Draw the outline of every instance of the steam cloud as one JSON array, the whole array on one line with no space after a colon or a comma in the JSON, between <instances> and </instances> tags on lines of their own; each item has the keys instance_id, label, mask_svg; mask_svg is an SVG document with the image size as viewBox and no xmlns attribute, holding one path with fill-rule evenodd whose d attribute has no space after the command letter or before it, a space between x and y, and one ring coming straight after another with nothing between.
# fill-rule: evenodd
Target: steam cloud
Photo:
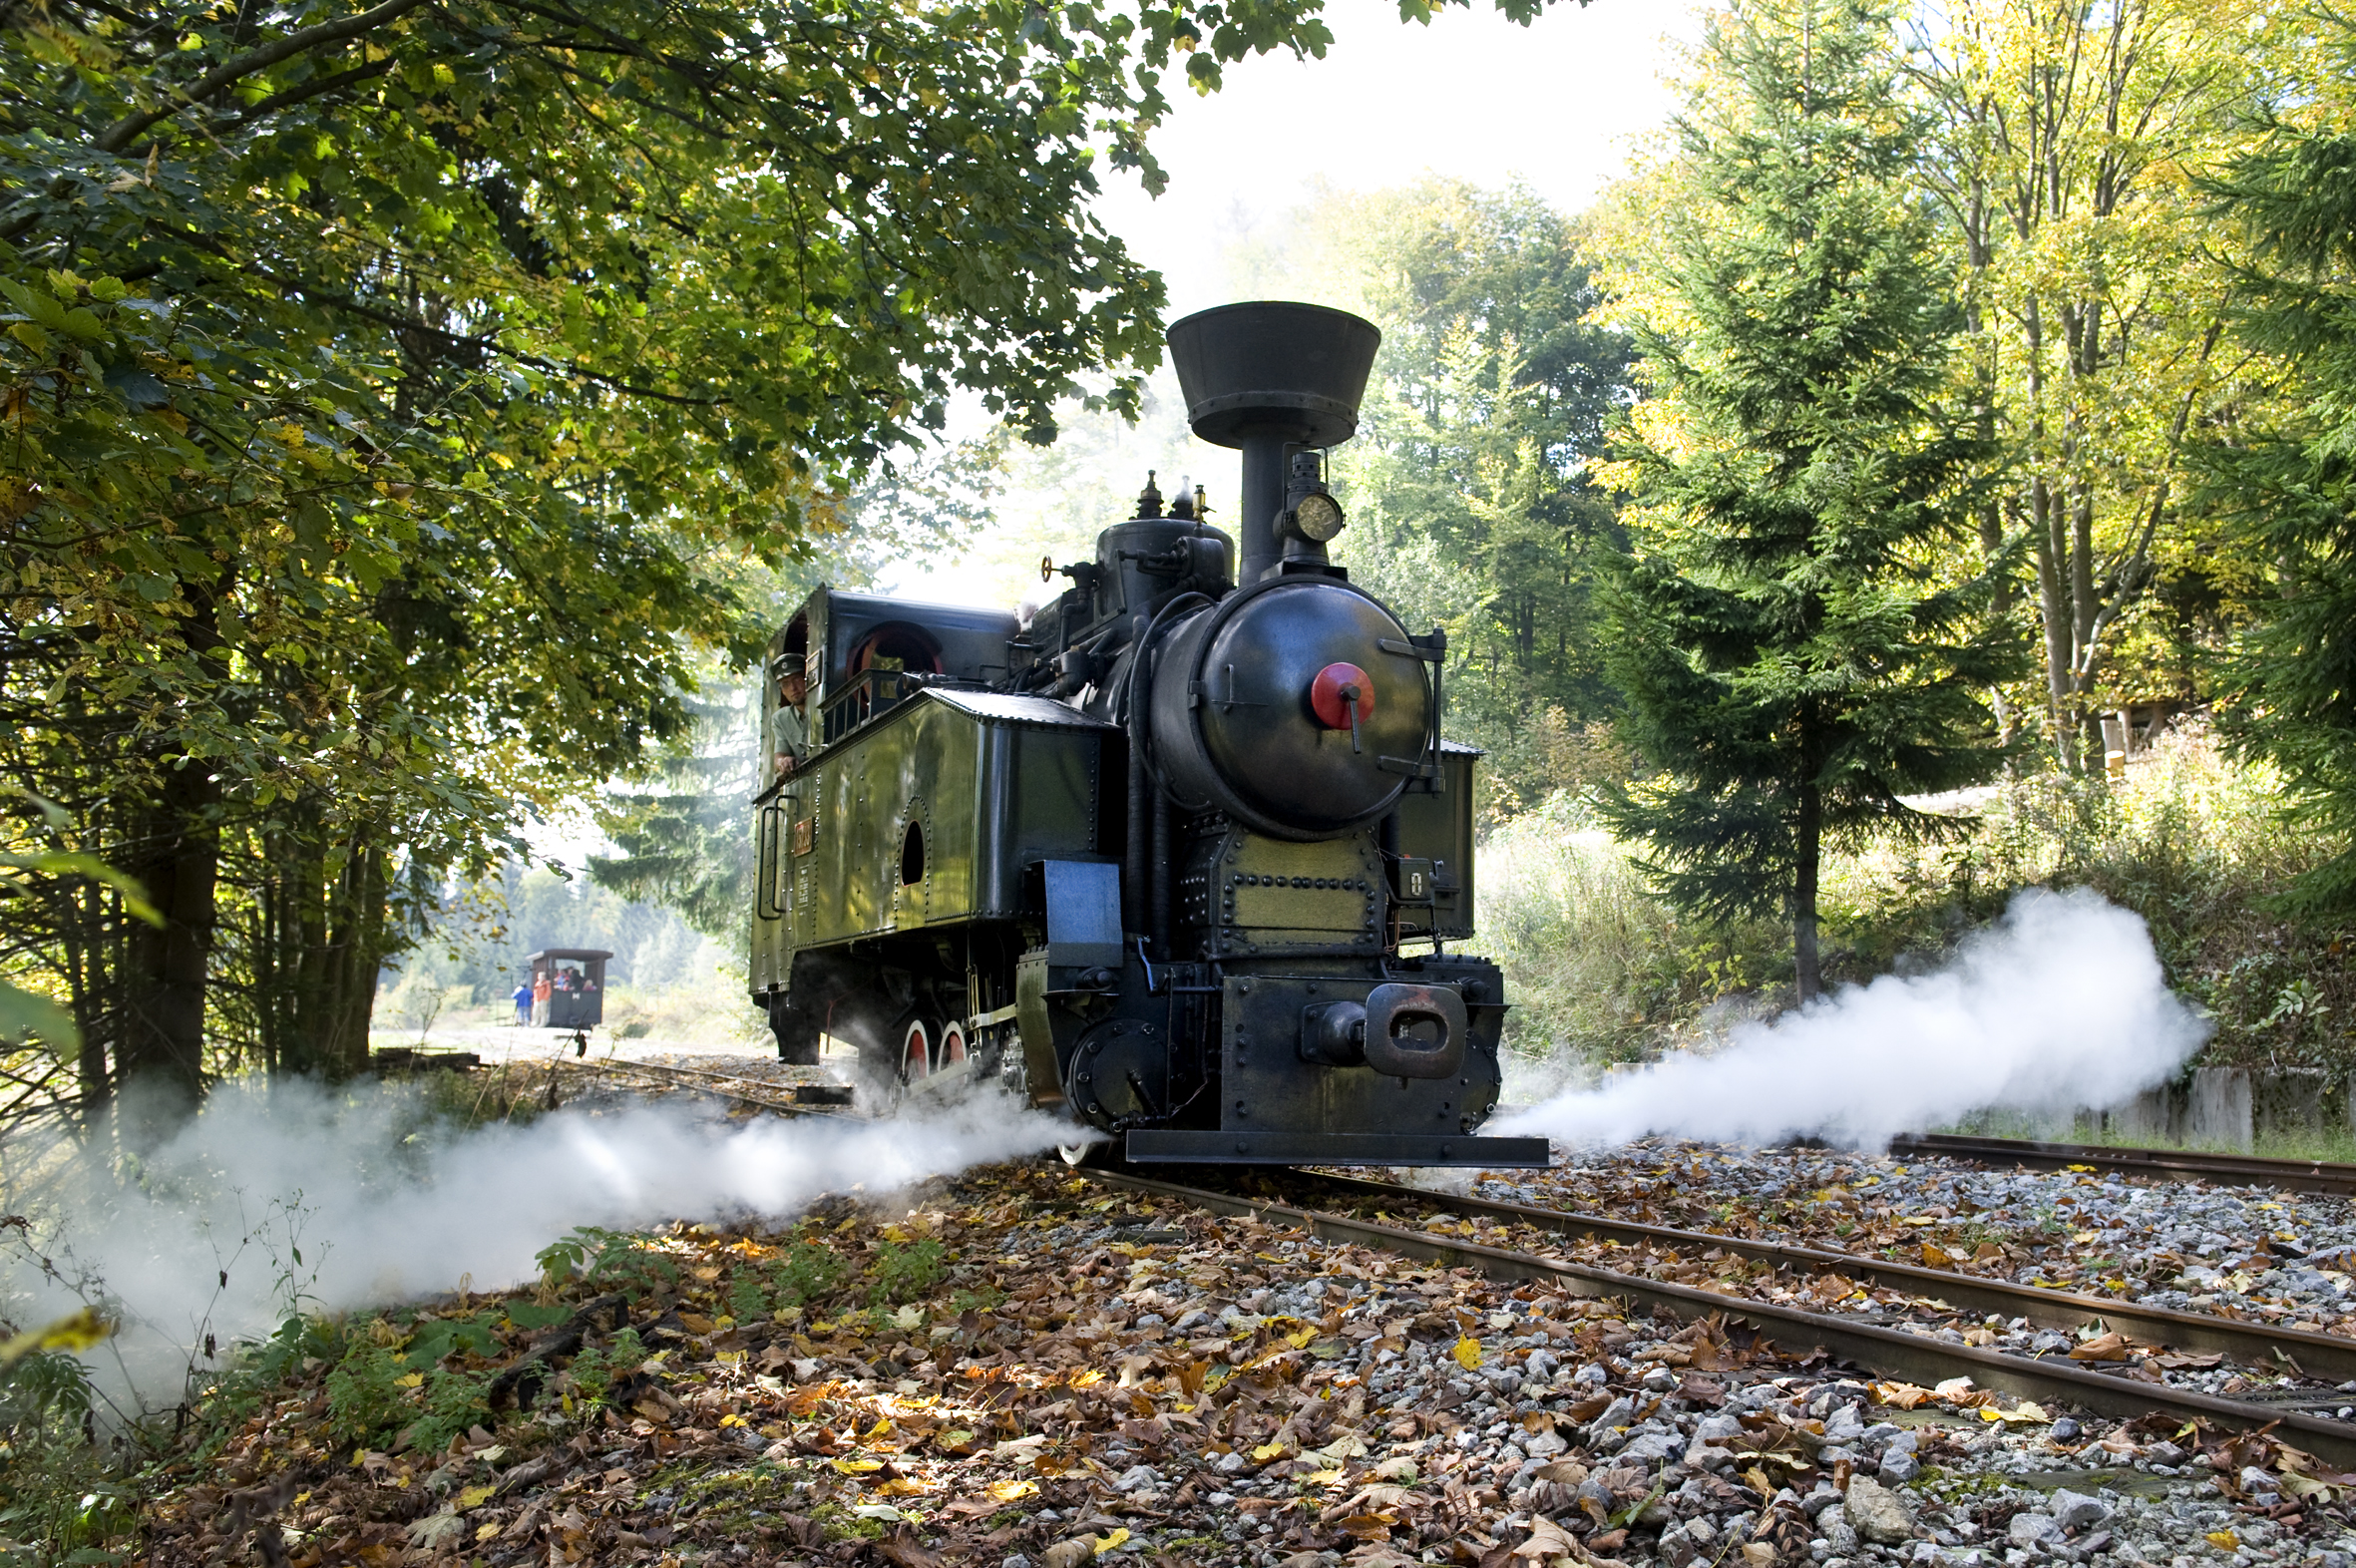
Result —
<instances>
[{"instance_id":1,"label":"steam cloud","mask_svg":"<svg viewBox=\"0 0 2356 1568\"><path fill-rule=\"evenodd\" d=\"M1944 969L1917 977L1888 977L1838 993L1773 1023L1740 1025L1726 1048L1707 1056L1681 1054L1593 1089L1565 1093L1499 1121L1498 1132L1545 1135L1571 1144L1620 1143L1653 1133L1757 1145L1807 1134L1850 1145L1870 1145L1989 1106L2048 1112L2118 1103L2164 1079L2200 1046L2209 1026L2167 988L2144 921L2088 892L2018 894L1999 923L1968 940Z\"/></svg>"},{"instance_id":2,"label":"steam cloud","mask_svg":"<svg viewBox=\"0 0 2356 1568\"><path fill-rule=\"evenodd\" d=\"M122 1332L93 1358L103 1386L152 1406L177 1401L192 1350L210 1333L223 1345L268 1334L284 1316L289 1282L300 1286L307 1310L335 1311L397 1303L458 1288L492 1291L537 1278L535 1254L579 1225L633 1229L661 1221L789 1212L819 1194L861 1185L873 1195L1089 1136L989 1090L953 1105L882 1122L758 1119L716 1130L677 1108L639 1105L593 1117L569 1109L528 1126L484 1128L425 1148L413 1142L397 1095L347 1099L298 1083L225 1087L128 1182L90 1157L74 1157L36 1212L43 1248L66 1276L96 1277L121 1310ZM25 1325L69 1312L79 1301L34 1266L17 1265L5 1281L8 1315Z\"/></svg>"}]
</instances>

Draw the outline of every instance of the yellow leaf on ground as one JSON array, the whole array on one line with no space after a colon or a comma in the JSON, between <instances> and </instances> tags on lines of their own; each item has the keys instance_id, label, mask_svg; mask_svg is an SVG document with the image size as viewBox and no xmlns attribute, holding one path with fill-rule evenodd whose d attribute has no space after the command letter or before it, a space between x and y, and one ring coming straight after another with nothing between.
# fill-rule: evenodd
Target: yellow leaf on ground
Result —
<instances>
[{"instance_id":1,"label":"yellow leaf on ground","mask_svg":"<svg viewBox=\"0 0 2356 1568\"><path fill-rule=\"evenodd\" d=\"M1105 1373L1095 1369L1083 1369L1072 1373L1068 1380L1069 1385L1073 1387L1086 1387L1102 1381Z\"/></svg>"},{"instance_id":2,"label":"yellow leaf on ground","mask_svg":"<svg viewBox=\"0 0 2356 1568\"><path fill-rule=\"evenodd\" d=\"M475 1540L480 1541L487 1541L497 1536L503 1528L502 1522L494 1520L478 1527L475 1533Z\"/></svg>"},{"instance_id":3,"label":"yellow leaf on ground","mask_svg":"<svg viewBox=\"0 0 2356 1568\"><path fill-rule=\"evenodd\" d=\"M1452 1352L1453 1358L1458 1365L1468 1371L1476 1370L1483 1364L1482 1351L1478 1341L1467 1336L1459 1339Z\"/></svg>"},{"instance_id":4,"label":"yellow leaf on ground","mask_svg":"<svg viewBox=\"0 0 2356 1568\"><path fill-rule=\"evenodd\" d=\"M413 1388L420 1387L424 1380L423 1372L411 1372L393 1380L395 1386L405 1388Z\"/></svg>"},{"instance_id":5,"label":"yellow leaf on ground","mask_svg":"<svg viewBox=\"0 0 2356 1568\"><path fill-rule=\"evenodd\" d=\"M463 1512L480 1506L492 1496L495 1489L487 1485L480 1485L463 1489L458 1495L456 1502L457 1509Z\"/></svg>"},{"instance_id":6,"label":"yellow leaf on ground","mask_svg":"<svg viewBox=\"0 0 2356 1568\"><path fill-rule=\"evenodd\" d=\"M2220 1530L2206 1533L2205 1539L2213 1546L2222 1551L2233 1552L2239 1548L2238 1536L2232 1530Z\"/></svg>"},{"instance_id":7,"label":"yellow leaf on ground","mask_svg":"<svg viewBox=\"0 0 2356 1568\"><path fill-rule=\"evenodd\" d=\"M1257 1446L1251 1450L1251 1456L1256 1461L1265 1463L1284 1455L1288 1449L1288 1444L1280 1440Z\"/></svg>"},{"instance_id":8,"label":"yellow leaf on ground","mask_svg":"<svg viewBox=\"0 0 2356 1568\"><path fill-rule=\"evenodd\" d=\"M872 1472L883 1468L882 1461L860 1458L837 1458L831 1461L832 1467L840 1473L851 1475Z\"/></svg>"},{"instance_id":9,"label":"yellow leaf on ground","mask_svg":"<svg viewBox=\"0 0 2356 1568\"><path fill-rule=\"evenodd\" d=\"M1987 1422L2044 1423L2051 1421L2052 1417L2040 1406L2034 1402L2024 1400L2012 1410L2002 1410L1991 1405L1982 1405L1979 1410L1980 1417Z\"/></svg>"},{"instance_id":10,"label":"yellow leaf on ground","mask_svg":"<svg viewBox=\"0 0 2356 1568\"><path fill-rule=\"evenodd\" d=\"M1118 1548L1129 1540L1131 1533L1126 1527L1115 1529L1104 1535L1092 1537L1095 1554L1099 1556Z\"/></svg>"},{"instance_id":11,"label":"yellow leaf on ground","mask_svg":"<svg viewBox=\"0 0 2356 1568\"><path fill-rule=\"evenodd\" d=\"M990 1496L1000 1503L1011 1503L1037 1495L1039 1488L1033 1480L1006 1480L991 1484L987 1489Z\"/></svg>"},{"instance_id":12,"label":"yellow leaf on ground","mask_svg":"<svg viewBox=\"0 0 2356 1568\"><path fill-rule=\"evenodd\" d=\"M1295 1479L1311 1484L1329 1485L1339 1482L1346 1473L1340 1467L1309 1472L1305 1475L1296 1475Z\"/></svg>"}]
</instances>

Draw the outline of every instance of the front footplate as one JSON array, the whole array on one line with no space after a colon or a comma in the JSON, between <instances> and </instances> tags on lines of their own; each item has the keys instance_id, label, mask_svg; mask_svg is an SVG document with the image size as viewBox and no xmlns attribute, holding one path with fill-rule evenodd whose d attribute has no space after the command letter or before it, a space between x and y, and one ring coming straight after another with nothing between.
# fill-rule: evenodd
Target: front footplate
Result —
<instances>
[{"instance_id":1,"label":"front footplate","mask_svg":"<svg viewBox=\"0 0 2356 1568\"><path fill-rule=\"evenodd\" d=\"M1137 1164L1172 1163L1376 1166L1454 1166L1484 1168L1544 1168L1551 1162L1550 1143L1545 1137L1497 1137L1388 1134L1325 1134L1277 1132L1237 1132L1140 1129L1126 1133L1126 1159Z\"/></svg>"}]
</instances>

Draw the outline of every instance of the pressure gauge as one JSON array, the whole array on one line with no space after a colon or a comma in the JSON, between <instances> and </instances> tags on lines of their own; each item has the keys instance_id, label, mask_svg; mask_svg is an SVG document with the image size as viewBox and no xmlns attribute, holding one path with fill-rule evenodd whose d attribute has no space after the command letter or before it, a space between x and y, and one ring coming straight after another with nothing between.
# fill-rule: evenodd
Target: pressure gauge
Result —
<instances>
[{"instance_id":1,"label":"pressure gauge","mask_svg":"<svg viewBox=\"0 0 2356 1568\"><path fill-rule=\"evenodd\" d=\"M1345 524L1345 516L1338 503L1328 494L1313 493L1304 497L1295 507L1293 519L1295 528L1305 539L1322 544L1329 542L1338 536Z\"/></svg>"}]
</instances>

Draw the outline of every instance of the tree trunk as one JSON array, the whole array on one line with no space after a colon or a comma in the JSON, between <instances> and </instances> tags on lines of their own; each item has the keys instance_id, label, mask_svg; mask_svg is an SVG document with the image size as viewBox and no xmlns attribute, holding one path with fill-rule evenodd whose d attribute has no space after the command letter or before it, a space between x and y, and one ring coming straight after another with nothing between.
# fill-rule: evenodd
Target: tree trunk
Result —
<instances>
[{"instance_id":1,"label":"tree trunk","mask_svg":"<svg viewBox=\"0 0 2356 1568\"><path fill-rule=\"evenodd\" d=\"M219 848L215 818L220 786L210 771L193 759L181 758L179 767L167 767L157 801L149 808L130 871L164 919L161 929L137 922L129 923L117 1071L124 1086L140 1086L144 1114L162 1124L192 1112L202 1093L206 981L213 945Z\"/></svg>"},{"instance_id":2,"label":"tree trunk","mask_svg":"<svg viewBox=\"0 0 2356 1568\"><path fill-rule=\"evenodd\" d=\"M1822 992L1817 914L1821 852L1822 802L1816 785L1811 781L1802 788L1795 830L1795 874L1792 909L1797 996L1803 1006Z\"/></svg>"}]
</instances>

